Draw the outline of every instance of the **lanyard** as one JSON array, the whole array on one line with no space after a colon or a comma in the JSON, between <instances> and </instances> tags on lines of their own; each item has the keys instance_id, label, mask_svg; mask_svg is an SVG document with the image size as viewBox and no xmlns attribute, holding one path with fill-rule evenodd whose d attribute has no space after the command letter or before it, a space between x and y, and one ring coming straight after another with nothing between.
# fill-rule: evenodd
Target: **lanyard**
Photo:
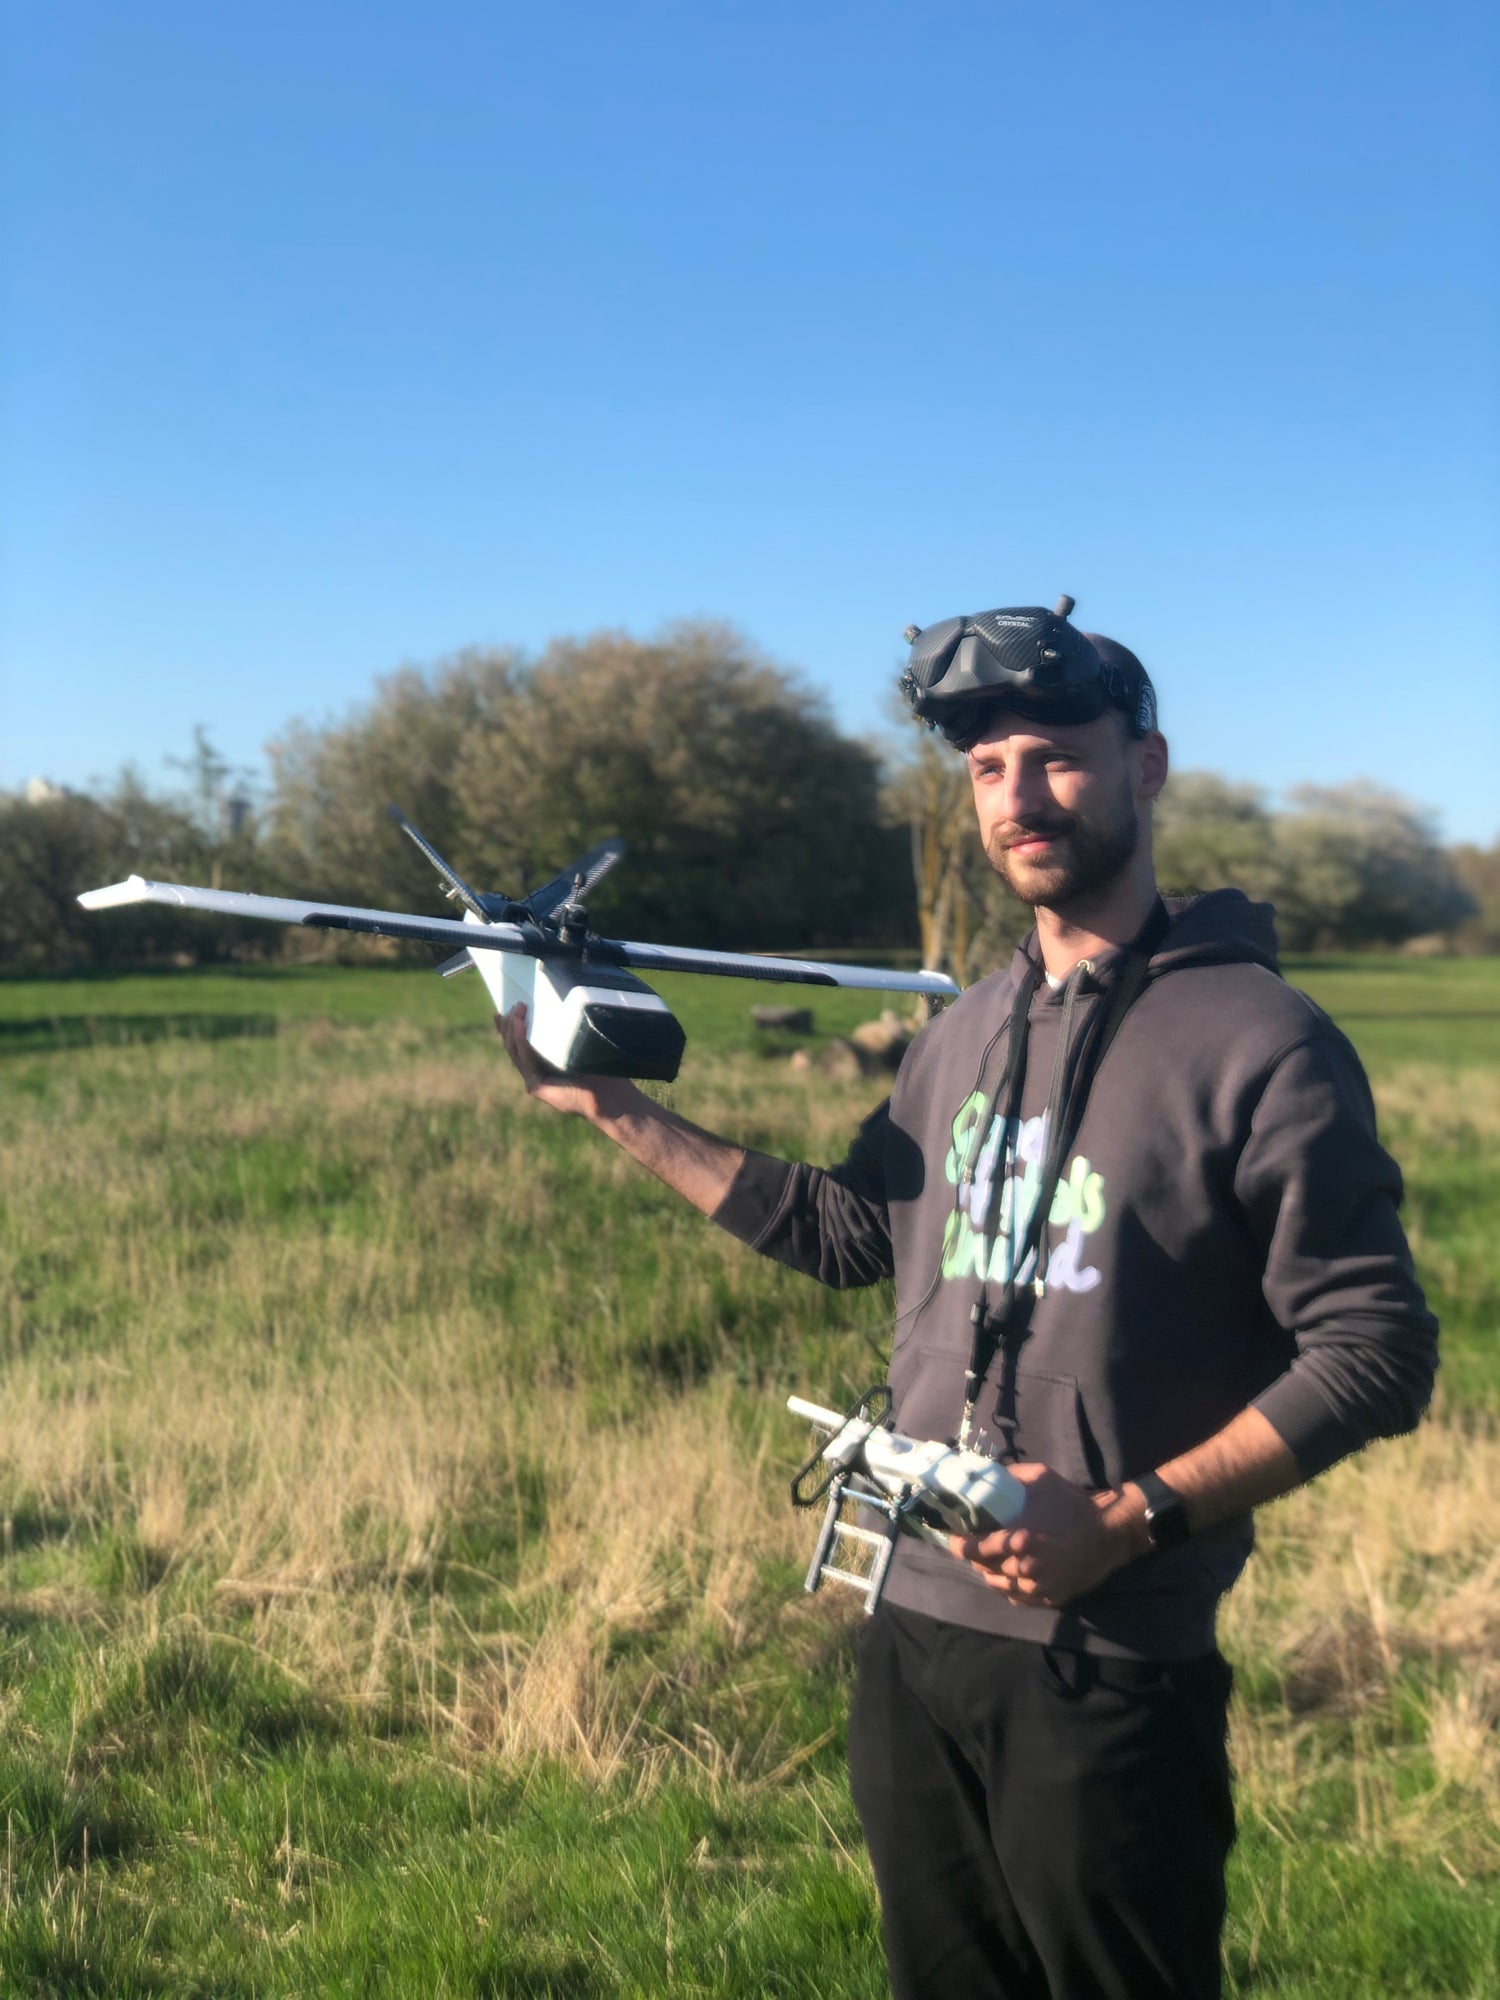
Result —
<instances>
[{"instance_id":1,"label":"lanyard","mask_svg":"<svg viewBox=\"0 0 1500 2000\"><path fill-rule=\"evenodd\" d=\"M1015 1326L1020 1273L1035 1259L1037 1273L1029 1286L1037 1298L1044 1294L1046 1261L1045 1236L1065 1157L1078 1131L1091 1084L1127 1012L1144 983L1151 956L1164 938L1171 919L1159 897L1143 927L1128 947L1104 998L1081 1035L1075 1061L1071 1044L1073 1015L1082 985L1094 972L1087 959L1074 968L1066 983L1046 1119L1046 1149L1036 1195L1021 1240L1016 1242L1014 1196L1010 1212L1011 1255L998 1309L988 1299L988 1255L980 1296L970 1312L972 1335L959 1444L967 1447L975 1402L1000 1345ZM1034 960L1018 986L1011 1014L1005 1073L978 1130L981 1147L995 1106L1003 1100L1003 1153L996 1162L992 1213L999 1214L999 1195L1008 1177L1013 1185L1025 1077L1031 1003L1044 975Z\"/></svg>"}]
</instances>

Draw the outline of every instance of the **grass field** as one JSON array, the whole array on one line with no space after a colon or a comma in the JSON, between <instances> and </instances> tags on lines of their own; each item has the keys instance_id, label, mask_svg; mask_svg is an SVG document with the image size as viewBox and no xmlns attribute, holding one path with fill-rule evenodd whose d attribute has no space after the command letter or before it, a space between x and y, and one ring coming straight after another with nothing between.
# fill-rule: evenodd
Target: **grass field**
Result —
<instances>
[{"instance_id":1,"label":"grass field","mask_svg":"<svg viewBox=\"0 0 1500 2000\"><path fill-rule=\"evenodd\" d=\"M831 1397L880 1373L887 1297L826 1294L742 1252L581 1130L526 1104L501 1061L475 983L416 972L307 970L0 985L0 1702L4 1858L0 1991L54 1995L878 1996L884 1989L872 1892L841 1770L852 1619L799 1588L810 1528L785 1505L784 1478L802 1437L778 1412L789 1387ZM1321 962L1293 969L1361 1046L1407 1183L1412 1241L1446 1329L1442 1393L1431 1421L1266 1513L1261 1553L1228 1607L1241 1818L1227 1947L1232 1992L1267 1996L1486 1995L1500 1989L1500 1363L1500 1251L1500 963ZM792 1074L748 1027L756 988L686 980L668 991L690 1031L678 1108L769 1150L832 1159L879 1087ZM869 1003L818 997L820 1031L850 1026Z\"/></svg>"}]
</instances>

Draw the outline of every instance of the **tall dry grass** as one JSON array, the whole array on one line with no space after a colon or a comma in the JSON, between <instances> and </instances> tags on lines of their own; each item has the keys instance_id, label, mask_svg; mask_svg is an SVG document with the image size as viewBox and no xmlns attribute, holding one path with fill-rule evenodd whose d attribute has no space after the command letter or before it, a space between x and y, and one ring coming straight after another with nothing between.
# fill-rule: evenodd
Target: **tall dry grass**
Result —
<instances>
[{"instance_id":1,"label":"tall dry grass","mask_svg":"<svg viewBox=\"0 0 1500 2000\"><path fill-rule=\"evenodd\" d=\"M1500 1514L1500 1427L1492 1417L1468 1415L1441 1405L1415 1433L1364 1452L1260 1515L1258 1552L1226 1603L1220 1630L1226 1652L1261 1681L1261 1699L1236 1707L1233 1743L1241 1806L1289 1839L1331 1785L1353 1787L1357 1837L1374 1846L1436 1848L1453 1874L1463 1879L1500 1870L1500 1563L1493 1526Z\"/></svg>"},{"instance_id":2,"label":"tall dry grass","mask_svg":"<svg viewBox=\"0 0 1500 2000\"><path fill-rule=\"evenodd\" d=\"M799 1442L779 1413L780 1392L862 1373L862 1341L838 1330L851 1317L878 1336L881 1301L824 1301L678 1210L587 1134L525 1105L487 1040L307 1025L248 1050L182 1043L71 1056L35 1105L13 1100L0 1124L0 1327L9 1355L0 1419L0 1494L8 1603L74 1621L122 1659L182 1623L270 1660L318 1697L427 1730L455 1752L566 1759L601 1777L688 1758L717 1774L770 1774L800 1754L791 1685L840 1613L801 1602L794 1585L809 1530L785 1503L784 1471ZM1361 1836L1376 1844L1434 1843L1461 1879L1500 1866L1500 1557L1500 1434L1492 1421L1442 1407L1414 1437L1375 1449L1265 1514L1260 1552L1226 1609L1224 1639L1253 1691L1235 1720L1243 1809L1286 1831L1330 1785L1354 1783ZM741 1058L698 1063L685 1111L786 1153L835 1157L871 1094ZM1447 1083L1413 1067L1387 1081L1383 1110L1428 1147L1466 1147L1500 1138L1500 1080ZM747 1692L759 1676L782 1685L794 1721L774 1729Z\"/></svg>"},{"instance_id":3,"label":"tall dry grass","mask_svg":"<svg viewBox=\"0 0 1500 2000\"><path fill-rule=\"evenodd\" d=\"M765 1643L767 1564L795 1565L803 1537L785 1498L784 1462L800 1442L779 1403L735 1380L731 1302L749 1294L750 1374L775 1366L787 1280L694 1219L660 1216L664 1200L589 1135L527 1106L487 1039L442 1047L404 1028L340 1034L310 1023L228 1065L221 1045L98 1051L73 1058L42 1113L13 1104L0 1132L6 1394L0 1405L0 1510L11 1611L43 1610L107 1632L119 1654L150 1649L175 1619L255 1650L321 1697L428 1728L457 1747L569 1759L600 1775L682 1754L731 1769L746 1749L658 1726L664 1688L690 1686L708 1652L724 1672ZM749 1062L712 1067L699 1115L754 1121L763 1141L835 1148L858 1109L808 1090L766 1092L766 1072Z\"/></svg>"}]
</instances>

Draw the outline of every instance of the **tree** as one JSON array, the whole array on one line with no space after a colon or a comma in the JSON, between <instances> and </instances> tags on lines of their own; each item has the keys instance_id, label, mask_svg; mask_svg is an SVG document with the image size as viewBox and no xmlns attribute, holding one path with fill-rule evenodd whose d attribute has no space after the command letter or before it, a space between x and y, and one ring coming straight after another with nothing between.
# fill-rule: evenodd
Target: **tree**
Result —
<instances>
[{"instance_id":1,"label":"tree","mask_svg":"<svg viewBox=\"0 0 1500 2000\"><path fill-rule=\"evenodd\" d=\"M102 800L68 792L33 802L17 797L0 798L0 963L10 970L56 971L167 960L213 960L266 949L268 941L258 925L208 920L155 904L97 913L86 912L76 903L79 892L118 880L133 872L166 879L202 880L209 859L202 833L182 806L152 796L134 771L126 771Z\"/></svg>"},{"instance_id":2,"label":"tree","mask_svg":"<svg viewBox=\"0 0 1500 2000\"><path fill-rule=\"evenodd\" d=\"M946 971L965 986L1004 963L1032 923L1030 910L1012 895L990 864L980 841L966 761L924 728L905 738L885 791L887 815L907 831L924 966Z\"/></svg>"},{"instance_id":3,"label":"tree","mask_svg":"<svg viewBox=\"0 0 1500 2000\"><path fill-rule=\"evenodd\" d=\"M1199 893L1226 886L1239 887L1254 898L1275 901L1280 883L1275 822L1258 787L1232 783L1209 772L1173 773L1154 808L1154 851L1158 880L1166 894Z\"/></svg>"},{"instance_id":4,"label":"tree","mask_svg":"<svg viewBox=\"0 0 1500 2000\"><path fill-rule=\"evenodd\" d=\"M1456 875L1475 906L1472 915L1460 923L1452 939L1456 948L1467 953L1500 953L1500 839L1487 850L1467 843L1450 851Z\"/></svg>"},{"instance_id":5,"label":"tree","mask_svg":"<svg viewBox=\"0 0 1500 2000\"><path fill-rule=\"evenodd\" d=\"M1420 808L1363 780L1339 787L1300 786L1290 794L1293 810L1280 818L1276 830L1278 928L1283 946L1295 950L1398 944L1413 936L1452 929L1476 908Z\"/></svg>"},{"instance_id":6,"label":"tree","mask_svg":"<svg viewBox=\"0 0 1500 2000\"><path fill-rule=\"evenodd\" d=\"M509 653L466 653L425 675L409 669L382 682L372 705L331 729L293 728L273 750L272 851L283 880L319 894L412 907L431 906L435 885L430 869L384 820L386 800L396 799L473 886L521 894L607 834L623 836L630 859L600 887L593 911L599 924L651 938L738 947L797 948L909 937L912 905L897 838L880 822L878 760L869 749L841 735L808 690L721 626L681 625L646 643L613 633L556 642L532 665Z\"/></svg>"},{"instance_id":7,"label":"tree","mask_svg":"<svg viewBox=\"0 0 1500 2000\"><path fill-rule=\"evenodd\" d=\"M16 795L0 799L0 962L9 970L62 970L90 962L92 942L86 933L87 917L75 901L80 890L99 885L107 839L102 809L91 799L65 794L32 802Z\"/></svg>"},{"instance_id":8,"label":"tree","mask_svg":"<svg viewBox=\"0 0 1500 2000\"><path fill-rule=\"evenodd\" d=\"M460 847L486 882L515 890L536 885L580 850L612 832L624 837L630 858L602 885L594 907L598 922L651 939L796 949L910 935L911 908L897 841L879 821L879 763L872 751L840 734L815 696L722 625L683 624L646 643L610 633L556 642L520 677L505 708L491 713L466 736L456 766Z\"/></svg>"},{"instance_id":9,"label":"tree","mask_svg":"<svg viewBox=\"0 0 1500 2000\"><path fill-rule=\"evenodd\" d=\"M180 810L198 834L209 886L216 889L225 886L226 871L248 886L245 876L256 850L256 820L248 773L235 767L219 754L202 724L194 726L192 751L185 757L168 756L166 764L186 774L190 784Z\"/></svg>"},{"instance_id":10,"label":"tree","mask_svg":"<svg viewBox=\"0 0 1500 2000\"><path fill-rule=\"evenodd\" d=\"M1272 815L1260 790L1201 772L1173 776L1156 809L1155 845L1158 877L1167 893L1235 886L1274 905L1282 948L1300 951L1399 943L1415 935L1449 929L1462 920L1472 901L1421 809L1364 781L1340 787L1302 786L1290 794L1291 810Z\"/></svg>"},{"instance_id":11,"label":"tree","mask_svg":"<svg viewBox=\"0 0 1500 2000\"><path fill-rule=\"evenodd\" d=\"M967 961L970 924L966 863L976 830L966 767L924 730L887 786L888 813L908 830L923 966L942 970Z\"/></svg>"},{"instance_id":12,"label":"tree","mask_svg":"<svg viewBox=\"0 0 1500 2000\"><path fill-rule=\"evenodd\" d=\"M339 723L319 728L298 720L270 748L273 776L264 847L264 861L287 892L399 908L429 908L437 885L430 867L388 821L386 806L398 802L461 873L474 861L464 844L457 768L467 740L508 712L520 681L519 661L511 652L470 650L443 663L429 675L409 666L377 682L374 699Z\"/></svg>"},{"instance_id":13,"label":"tree","mask_svg":"<svg viewBox=\"0 0 1500 2000\"><path fill-rule=\"evenodd\" d=\"M1412 804L1363 782L1338 788L1301 787L1291 795L1292 811L1274 814L1259 789L1200 771L1174 775L1155 807L1153 840L1158 879L1167 894L1199 893L1230 885L1274 905L1282 947L1298 951L1396 944L1416 935L1451 931L1473 913L1487 875L1485 856L1455 859L1439 846L1427 818ZM967 984L1002 960L1031 921L990 868L976 837L965 767L924 734L901 760L887 790L888 809L909 828L925 959Z\"/></svg>"}]
</instances>

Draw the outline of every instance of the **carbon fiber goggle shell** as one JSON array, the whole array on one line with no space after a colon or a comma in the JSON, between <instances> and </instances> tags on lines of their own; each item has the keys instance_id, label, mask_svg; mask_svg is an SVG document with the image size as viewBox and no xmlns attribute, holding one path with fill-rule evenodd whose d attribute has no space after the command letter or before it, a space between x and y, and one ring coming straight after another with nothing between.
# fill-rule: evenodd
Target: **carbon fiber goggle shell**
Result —
<instances>
[{"instance_id":1,"label":"carbon fiber goggle shell","mask_svg":"<svg viewBox=\"0 0 1500 2000\"><path fill-rule=\"evenodd\" d=\"M1014 607L943 620L915 634L901 686L915 714L956 742L975 736L977 715L1001 702L1023 714L1058 722L1090 722L1111 706L1123 708L1139 731L1155 726L1155 703L1149 680L1132 655L1125 655L1138 669L1133 675L1105 657L1085 634L1055 612L1039 607Z\"/></svg>"},{"instance_id":2,"label":"carbon fiber goggle shell","mask_svg":"<svg viewBox=\"0 0 1500 2000\"><path fill-rule=\"evenodd\" d=\"M914 707L937 699L951 700L993 691L1063 697L1099 683L1105 674L1104 661L1089 641L1067 621L1039 606L996 610L942 621L919 634L913 643L908 668Z\"/></svg>"}]
</instances>

